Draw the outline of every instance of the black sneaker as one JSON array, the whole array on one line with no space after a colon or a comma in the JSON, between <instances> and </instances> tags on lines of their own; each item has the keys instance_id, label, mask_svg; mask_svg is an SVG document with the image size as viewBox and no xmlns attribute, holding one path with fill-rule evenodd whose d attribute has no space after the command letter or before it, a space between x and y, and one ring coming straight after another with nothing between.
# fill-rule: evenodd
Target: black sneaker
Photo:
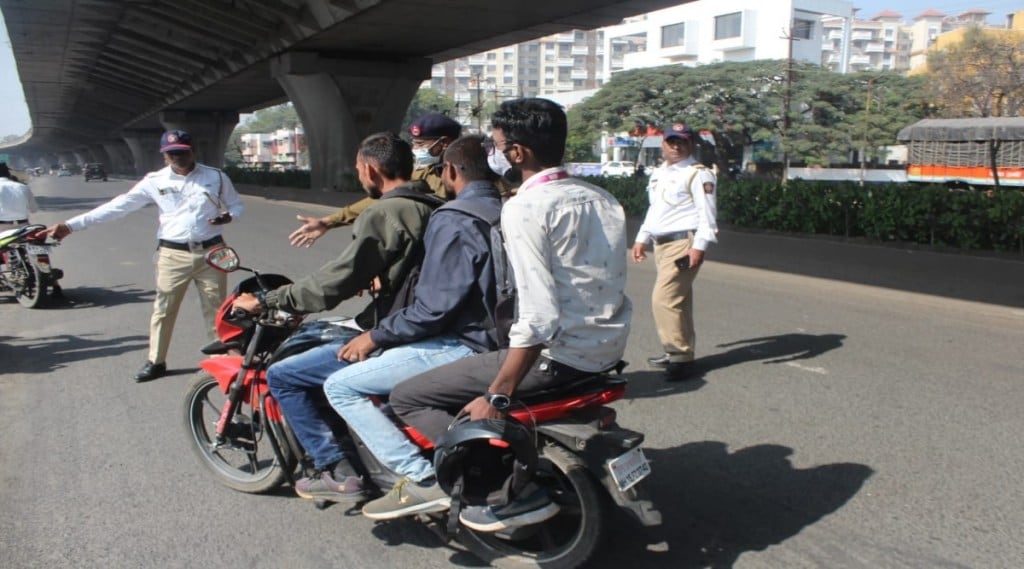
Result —
<instances>
[{"instance_id":1,"label":"black sneaker","mask_svg":"<svg viewBox=\"0 0 1024 569\"><path fill-rule=\"evenodd\" d=\"M295 493L302 498L336 502L345 502L352 503L362 501L366 496L363 486L362 479L355 476L348 476L337 482L330 471L319 471L314 476L301 478L295 482Z\"/></svg>"},{"instance_id":2,"label":"black sneaker","mask_svg":"<svg viewBox=\"0 0 1024 569\"><path fill-rule=\"evenodd\" d=\"M540 523L552 518L560 511L560 507L550 500L546 492L542 489L527 496L518 498L503 506L468 506L461 511L459 518L461 523L471 529L482 532L493 532Z\"/></svg>"},{"instance_id":3,"label":"black sneaker","mask_svg":"<svg viewBox=\"0 0 1024 569\"><path fill-rule=\"evenodd\" d=\"M166 363L154 363L148 360L134 377L136 382L142 382L152 380L160 377L166 374Z\"/></svg>"}]
</instances>

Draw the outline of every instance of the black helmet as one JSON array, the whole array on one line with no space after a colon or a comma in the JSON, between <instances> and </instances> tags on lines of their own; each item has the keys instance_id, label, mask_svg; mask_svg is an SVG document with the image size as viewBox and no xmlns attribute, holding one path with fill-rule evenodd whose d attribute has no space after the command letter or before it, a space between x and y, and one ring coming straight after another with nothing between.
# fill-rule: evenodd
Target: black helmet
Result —
<instances>
[{"instance_id":1,"label":"black helmet","mask_svg":"<svg viewBox=\"0 0 1024 569\"><path fill-rule=\"evenodd\" d=\"M437 480L441 488L451 496L457 485L463 502L468 505L503 505L520 492L532 478L537 466L538 457L533 435L523 424L512 418L501 420L489 419L470 421L467 416L462 420L456 422L439 440L435 448L434 463Z\"/></svg>"}]
</instances>

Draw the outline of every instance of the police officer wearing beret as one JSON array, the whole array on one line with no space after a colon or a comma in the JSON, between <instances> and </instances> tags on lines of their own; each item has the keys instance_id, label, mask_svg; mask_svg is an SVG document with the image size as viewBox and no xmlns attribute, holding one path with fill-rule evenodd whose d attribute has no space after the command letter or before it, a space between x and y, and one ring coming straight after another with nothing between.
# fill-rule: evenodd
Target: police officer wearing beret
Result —
<instances>
[{"instance_id":1,"label":"police officer wearing beret","mask_svg":"<svg viewBox=\"0 0 1024 569\"><path fill-rule=\"evenodd\" d=\"M169 130L162 135L159 147L167 167L148 174L129 191L87 212L48 228L49 235L57 239L98 224L117 219L153 203L159 208L158 248L156 259L156 294L150 326L149 353L146 363L134 378L138 382L154 379L167 373L165 360L179 308L190 283L194 282L199 293L201 307L210 340L216 339L214 321L219 306L225 296L227 279L225 274L206 265L205 252L223 243L223 226L242 215L243 204L230 179L221 170L195 162L190 134L181 130Z\"/></svg>"},{"instance_id":2,"label":"police officer wearing beret","mask_svg":"<svg viewBox=\"0 0 1024 569\"><path fill-rule=\"evenodd\" d=\"M437 113L430 113L415 120L409 127L414 158L414 170L410 181L421 181L421 190L427 193L433 193L443 199L448 199L441 177L441 157L448 145L460 136L462 127L460 123L444 115ZM322 218L300 215L296 218L303 222L302 226L289 235L290 244L297 247L311 247L316 240L330 229L353 223L360 214L375 201L371 198L365 198Z\"/></svg>"},{"instance_id":3,"label":"police officer wearing beret","mask_svg":"<svg viewBox=\"0 0 1024 569\"><path fill-rule=\"evenodd\" d=\"M680 122L665 126L662 147L665 163L653 171L647 189L650 205L632 248L632 258L638 263L646 259L645 246L653 241L657 274L652 296L652 310L658 334L665 353L649 358L648 363L653 366L665 368L673 379L686 379L695 356L695 334L693 316L693 283L702 264L707 246L716 240L716 180L714 174L694 158L696 135L691 128Z\"/></svg>"}]
</instances>

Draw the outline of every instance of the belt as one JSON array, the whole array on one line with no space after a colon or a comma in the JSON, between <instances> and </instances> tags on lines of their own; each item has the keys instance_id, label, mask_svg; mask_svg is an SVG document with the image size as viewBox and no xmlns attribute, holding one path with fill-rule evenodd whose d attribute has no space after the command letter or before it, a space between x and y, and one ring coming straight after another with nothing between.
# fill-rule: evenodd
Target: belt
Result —
<instances>
[{"instance_id":1,"label":"belt","mask_svg":"<svg viewBox=\"0 0 1024 569\"><path fill-rule=\"evenodd\" d=\"M592 372L586 372L545 357L541 357L538 366L538 370L546 374L556 376L563 376L578 377L586 375L596 375Z\"/></svg>"},{"instance_id":2,"label":"belt","mask_svg":"<svg viewBox=\"0 0 1024 569\"><path fill-rule=\"evenodd\" d=\"M11 225L15 225L26 224L28 223L28 219L24 219L20 220L0 221L0 224Z\"/></svg>"},{"instance_id":3,"label":"belt","mask_svg":"<svg viewBox=\"0 0 1024 569\"><path fill-rule=\"evenodd\" d=\"M675 241L691 238L695 230L683 230L655 236L653 238L656 244L660 245Z\"/></svg>"},{"instance_id":4,"label":"belt","mask_svg":"<svg viewBox=\"0 0 1024 569\"><path fill-rule=\"evenodd\" d=\"M212 238L201 242L182 243L160 239L158 242L158 246L160 247L183 251L192 251L200 249L205 249L217 244L223 243L223 239L222 236L216 236Z\"/></svg>"}]
</instances>

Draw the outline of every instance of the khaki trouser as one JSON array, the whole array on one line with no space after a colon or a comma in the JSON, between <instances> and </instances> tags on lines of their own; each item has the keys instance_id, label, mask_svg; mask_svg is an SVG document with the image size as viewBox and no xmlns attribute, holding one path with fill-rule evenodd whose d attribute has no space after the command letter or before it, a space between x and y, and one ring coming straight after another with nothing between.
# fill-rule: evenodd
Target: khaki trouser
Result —
<instances>
[{"instance_id":1,"label":"khaki trouser","mask_svg":"<svg viewBox=\"0 0 1024 569\"><path fill-rule=\"evenodd\" d=\"M187 291L189 283L194 281L200 298L200 302L210 341L216 339L214 324L215 317L220 304L224 300L227 283L227 275L206 265L204 258L205 251L192 252L160 247L157 254L156 281L156 294L150 326L149 362L164 364L180 305Z\"/></svg>"},{"instance_id":2,"label":"khaki trouser","mask_svg":"<svg viewBox=\"0 0 1024 569\"><path fill-rule=\"evenodd\" d=\"M658 334L666 354L671 355L674 362L688 362L694 359L696 337L693 320L693 298L692 285L699 271L699 267L681 270L673 262L689 253L692 243L692 231L690 237L655 246L654 252L657 274L652 294L652 310Z\"/></svg>"}]
</instances>

